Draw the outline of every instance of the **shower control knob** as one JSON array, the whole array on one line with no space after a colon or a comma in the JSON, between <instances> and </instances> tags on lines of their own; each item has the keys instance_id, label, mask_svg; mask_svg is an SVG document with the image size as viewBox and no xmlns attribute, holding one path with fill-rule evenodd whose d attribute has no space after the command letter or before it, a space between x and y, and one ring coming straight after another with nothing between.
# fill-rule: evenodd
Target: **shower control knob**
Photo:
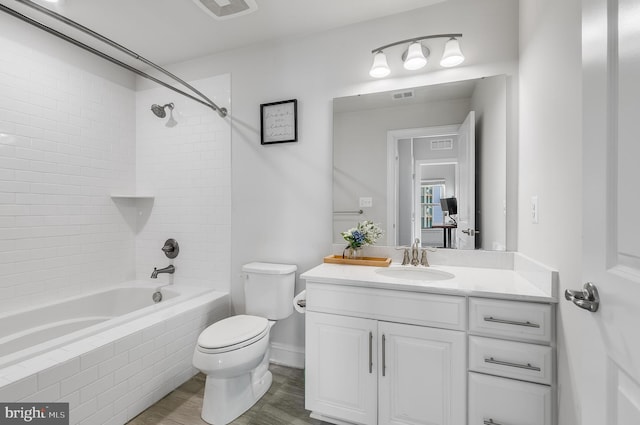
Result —
<instances>
[{"instance_id":1,"label":"shower control knob","mask_svg":"<svg viewBox=\"0 0 640 425\"><path fill-rule=\"evenodd\" d=\"M176 240L174 239L170 239L166 240L164 245L162 248L162 250L165 254L167 258L172 259L176 258L178 256L179 252L179 246Z\"/></svg>"}]
</instances>

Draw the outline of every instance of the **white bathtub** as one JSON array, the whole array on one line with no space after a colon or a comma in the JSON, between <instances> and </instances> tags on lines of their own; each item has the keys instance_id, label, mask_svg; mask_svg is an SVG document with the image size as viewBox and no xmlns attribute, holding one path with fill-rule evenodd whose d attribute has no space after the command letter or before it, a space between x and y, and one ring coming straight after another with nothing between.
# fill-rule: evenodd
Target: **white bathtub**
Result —
<instances>
[{"instance_id":1,"label":"white bathtub","mask_svg":"<svg viewBox=\"0 0 640 425\"><path fill-rule=\"evenodd\" d=\"M183 301L202 292L202 288L192 287L181 288L168 286L159 288L147 282L135 281L110 287L101 291L74 297L61 302L39 306L0 316L0 368L26 359L45 351L60 346L134 318L169 306L177 301ZM163 296L163 300L156 304L152 299L152 295L158 288Z\"/></svg>"},{"instance_id":2,"label":"white bathtub","mask_svg":"<svg viewBox=\"0 0 640 425\"><path fill-rule=\"evenodd\" d=\"M70 402L70 423L111 424L124 423L198 372L191 366L191 356L198 335L206 326L229 315L229 294L194 286L166 286L159 289L164 299L156 304L151 297L159 286L149 281L136 281L110 287L101 291L58 302L0 316L0 401L21 401Z\"/></svg>"}]
</instances>

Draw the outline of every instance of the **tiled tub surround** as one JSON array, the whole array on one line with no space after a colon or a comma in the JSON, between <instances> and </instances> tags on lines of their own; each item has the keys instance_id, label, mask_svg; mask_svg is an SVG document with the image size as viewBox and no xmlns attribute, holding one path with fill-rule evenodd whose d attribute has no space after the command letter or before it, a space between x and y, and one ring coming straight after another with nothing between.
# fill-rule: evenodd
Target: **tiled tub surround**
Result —
<instances>
[{"instance_id":1,"label":"tiled tub surround","mask_svg":"<svg viewBox=\"0 0 640 425\"><path fill-rule=\"evenodd\" d=\"M80 58L33 31L27 31L8 16L2 16L0 22L3 30L0 36L0 132L0 307L3 312L95 290L110 283L127 281L134 277L135 261L134 237L108 194L114 188L134 188L136 143L135 90L113 80L119 75L101 62L102 75L89 65L90 60Z\"/></svg>"},{"instance_id":2,"label":"tiled tub surround","mask_svg":"<svg viewBox=\"0 0 640 425\"><path fill-rule=\"evenodd\" d=\"M70 402L70 424L96 425L103 424L123 424L198 372L191 365L194 346L201 331L210 324L229 315L229 298L227 293L174 287L166 290L168 296L172 290L182 294L156 305L150 306L80 331L84 334L93 331L90 335L84 335L80 340L55 348L0 370L0 401ZM155 291L154 287L149 290L149 297Z\"/></svg>"},{"instance_id":3,"label":"tiled tub surround","mask_svg":"<svg viewBox=\"0 0 640 425\"><path fill-rule=\"evenodd\" d=\"M137 90L134 76L36 29L29 28L10 16L2 14L0 41L0 172L0 311L4 312L94 291L110 284L148 277L155 266L163 268L166 259L160 249L167 238L177 238L183 251L176 261L176 283L193 285L206 281L209 288L228 292L230 279L231 201L230 119L222 119L209 108L182 97L163 87ZM221 105L230 108L230 75L222 75L189 82ZM149 109L153 103L175 103L174 115L179 124L173 128L165 127L166 119L158 119ZM154 197L140 202L111 198L112 194L136 195L141 193Z\"/></svg>"},{"instance_id":4,"label":"tiled tub surround","mask_svg":"<svg viewBox=\"0 0 640 425\"><path fill-rule=\"evenodd\" d=\"M210 288L228 292L231 279L230 256L231 232L231 117L223 119L210 109L191 100L177 95L162 86L136 92L136 188L138 193L155 195L151 213L142 226L139 219L145 217L144 209L137 213L139 227L136 231L136 279L147 278L153 267L164 267L167 260L160 248L168 236L176 239L180 245L180 255L173 261L179 272L173 277L189 285L207 282ZM230 97L231 76L227 74L189 82L217 103L228 108L231 114ZM166 119L159 119L149 109L152 104L174 102L173 114L179 125L172 128L165 127ZM162 281L169 275L159 275L157 280Z\"/></svg>"}]
</instances>

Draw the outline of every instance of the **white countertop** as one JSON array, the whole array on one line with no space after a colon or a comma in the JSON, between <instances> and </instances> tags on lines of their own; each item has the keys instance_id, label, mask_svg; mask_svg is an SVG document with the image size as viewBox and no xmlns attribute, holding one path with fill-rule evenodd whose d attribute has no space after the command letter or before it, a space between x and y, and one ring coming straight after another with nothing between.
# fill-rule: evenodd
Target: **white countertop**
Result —
<instances>
[{"instance_id":1,"label":"white countertop","mask_svg":"<svg viewBox=\"0 0 640 425\"><path fill-rule=\"evenodd\" d=\"M384 276L376 272L379 267L322 263L299 276L307 281L334 284L378 288L396 290L494 298L529 301L558 303L557 295L552 292L553 285L549 281L549 290L545 290L538 284L534 284L514 270L455 266L434 265L428 269L443 271L453 274L454 278L438 281L426 281L402 279ZM394 263L389 268L411 268L423 266L404 266Z\"/></svg>"}]
</instances>

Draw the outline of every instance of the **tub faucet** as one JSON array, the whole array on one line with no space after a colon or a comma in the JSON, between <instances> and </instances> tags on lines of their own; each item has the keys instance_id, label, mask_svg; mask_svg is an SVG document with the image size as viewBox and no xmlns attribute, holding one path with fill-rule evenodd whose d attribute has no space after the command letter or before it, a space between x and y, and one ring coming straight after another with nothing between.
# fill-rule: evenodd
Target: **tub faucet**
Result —
<instances>
[{"instance_id":1,"label":"tub faucet","mask_svg":"<svg viewBox=\"0 0 640 425\"><path fill-rule=\"evenodd\" d=\"M158 274L164 273L173 274L175 271L175 267L172 265L170 265L166 267L161 269L158 269L154 267L154 269L150 277L156 279Z\"/></svg>"}]
</instances>

